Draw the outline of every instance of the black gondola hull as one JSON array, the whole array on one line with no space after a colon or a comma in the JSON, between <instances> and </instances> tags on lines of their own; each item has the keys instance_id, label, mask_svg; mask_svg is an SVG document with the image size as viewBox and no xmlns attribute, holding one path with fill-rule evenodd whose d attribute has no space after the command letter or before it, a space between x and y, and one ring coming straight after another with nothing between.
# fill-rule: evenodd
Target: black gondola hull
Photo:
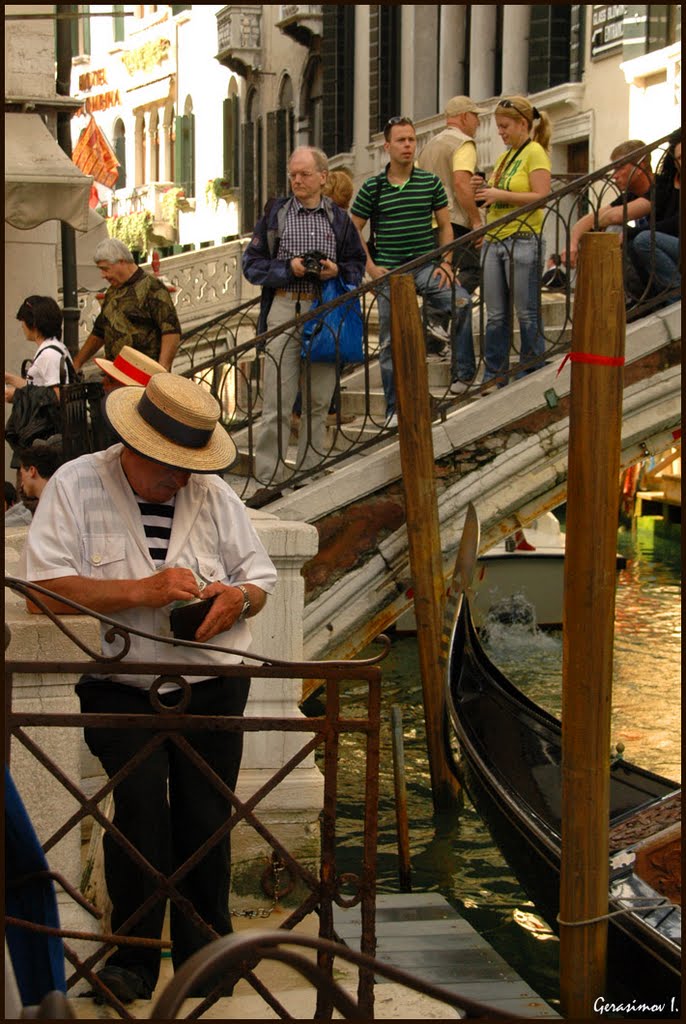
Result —
<instances>
[{"instance_id":1,"label":"black gondola hull","mask_svg":"<svg viewBox=\"0 0 686 1024\"><path fill-rule=\"evenodd\" d=\"M561 830L561 723L525 697L490 662L481 647L470 616L468 602L461 601L450 644L447 699L451 719L460 747L459 770L472 803L487 825L495 842L537 910L557 932L560 890ZM670 1012L670 1006L680 1007L680 947L633 914L611 919L608 934L608 992L602 995L616 1001L638 1000L665 1004L664 1017L680 1016ZM616 762L611 770L611 825L627 820L642 807L651 807L678 792L677 784L625 762Z\"/></svg>"}]
</instances>

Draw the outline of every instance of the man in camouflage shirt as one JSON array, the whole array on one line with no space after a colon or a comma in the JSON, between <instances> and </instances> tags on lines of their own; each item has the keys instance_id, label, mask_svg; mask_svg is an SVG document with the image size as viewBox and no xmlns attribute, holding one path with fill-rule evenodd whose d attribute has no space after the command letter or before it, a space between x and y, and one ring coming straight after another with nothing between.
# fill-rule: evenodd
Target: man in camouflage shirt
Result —
<instances>
[{"instance_id":1,"label":"man in camouflage shirt","mask_svg":"<svg viewBox=\"0 0 686 1024\"><path fill-rule=\"evenodd\" d=\"M114 360L122 347L128 345L144 353L170 370L179 344L181 331L178 317L168 290L160 280L138 268L130 251L120 240L111 238L103 241L95 248L94 261L110 286L105 294L100 312L95 321L90 335L74 358L74 366L79 370L104 344L106 359Z\"/></svg>"}]
</instances>

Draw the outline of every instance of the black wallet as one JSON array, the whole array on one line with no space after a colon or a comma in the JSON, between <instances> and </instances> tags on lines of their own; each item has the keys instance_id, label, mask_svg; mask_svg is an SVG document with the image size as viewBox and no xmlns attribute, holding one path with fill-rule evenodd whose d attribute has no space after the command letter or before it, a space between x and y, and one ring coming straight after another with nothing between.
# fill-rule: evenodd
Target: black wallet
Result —
<instances>
[{"instance_id":1,"label":"black wallet","mask_svg":"<svg viewBox=\"0 0 686 1024\"><path fill-rule=\"evenodd\" d=\"M211 597L175 608L170 613L170 624L173 636L177 639L194 641L196 631L206 616L215 598Z\"/></svg>"}]
</instances>

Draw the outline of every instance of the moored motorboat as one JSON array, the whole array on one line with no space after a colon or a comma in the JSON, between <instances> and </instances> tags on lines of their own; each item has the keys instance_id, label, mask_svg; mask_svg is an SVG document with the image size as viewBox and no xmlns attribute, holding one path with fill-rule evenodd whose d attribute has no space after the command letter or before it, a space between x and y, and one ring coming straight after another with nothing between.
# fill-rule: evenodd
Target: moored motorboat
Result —
<instances>
[{"instance_id":1,"label":"moored motorboat","mask_svg":"<svg viewBox=\"0 0 686 1024\"><path fill-rule=\"evenodd\" d=\"M455 611L447 654L447 708L460 749L454 764L478 813L488 825L494 840L540 914L556 929L559 910L561 843L562 742L560 722L521 693L490 661L481 646L465 591L470 574L462 573L463 587L453 598ZM617 758L610 763L610 869L609 908L611 914L608 937L608 993L665 1004L664 1016L679 1016L681 962L680 851L681 792L679 784Z\"/></svg>"},{"instance_id":2,"label":"moored motorboat","mask_svg":"<svg viewBox=\"0 0 686 1024\"><path fill-rule=\"evenodd\" d=\"M552 512L547 512L526 526L522 527L490 548L479 558L471 589L471 608L473 619L478 628L483 627L489 617L502 621L509 621L509 616L519 614L522 608L530 607L533 624L543 627L561 627L563 619L564 570L565 560L565 536L558 519ZM626 565L626 559L618 553L616 562L618 570Z\"/></svg>"}]
</instances>

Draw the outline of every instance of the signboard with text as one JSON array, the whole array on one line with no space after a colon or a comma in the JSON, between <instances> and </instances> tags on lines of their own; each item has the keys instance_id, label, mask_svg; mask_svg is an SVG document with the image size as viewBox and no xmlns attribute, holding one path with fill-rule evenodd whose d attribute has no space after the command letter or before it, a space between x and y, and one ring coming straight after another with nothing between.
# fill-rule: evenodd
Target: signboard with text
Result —
<instances>
[{"instance_id":1,"label":"signboard with text","mask_svg":"<svg viewBox=\"0 0 686 1024\"><path fill-rule=\"evenodd\" d=\"M623 42L625 5L592 5L591 60L598 60L614 54L621 50Z\"/></svg>"}]
</instances>

